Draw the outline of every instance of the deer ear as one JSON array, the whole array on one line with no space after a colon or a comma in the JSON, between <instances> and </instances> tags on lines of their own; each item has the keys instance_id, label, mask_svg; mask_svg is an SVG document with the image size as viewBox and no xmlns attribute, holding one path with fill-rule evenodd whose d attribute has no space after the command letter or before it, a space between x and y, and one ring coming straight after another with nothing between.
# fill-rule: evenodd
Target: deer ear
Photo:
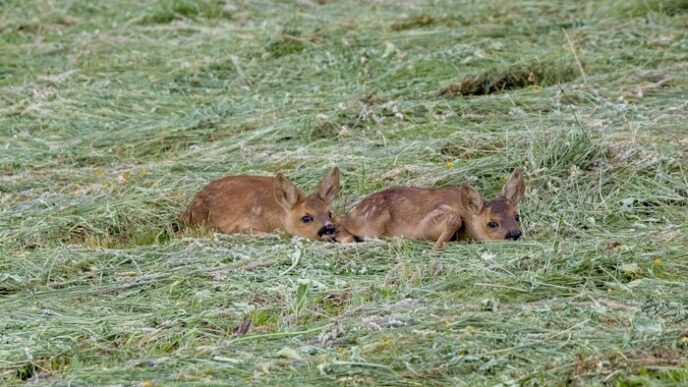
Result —
<instances>
[{"instance_id":1,"label":"deer ear","mask_svg":"<svg viewBox=\"0 0 688 387\"><path fill-rule=\"evenodd\" d=\"M275 198L279 204L287 210L291 210L296 204L302 200L303 195L282 173L278 173L275 177L273 185Z\"/></svg>"},{"instance_id":2,"label":"deer ear","mask_svg":"<svg viewBox=\"0 0 688 387\"><path fill-rule=\"evenodd\" d=\"M339 190L340 172L339 168L335 167L331 171L329 175L324 179L318 188L316 192L318 196L326 202L331 203L334 199Z\"/></svg>"},{"instance_id":3,"label":"deer ear","mask_svg":"<svg viewBox=\"0 0 688 387\"><path fill-rule=\"evenodd\" d=\"M525 185L523 173L521 170L517 169L511 174L506 183L503 189L503 195L511 204L516 205L521 201L524 195L525 191Z\"/></svg>"},{"instance_id":4,"label":"deer ear","mask_svg":"<svg viewBox=\"0 0 688 387\"><path fill-rule=\"evenodd\" d=\"M461 204L463 208L473 214L478 214L482 209L484 205L484 201L479 193L469 185L464 185L461 189L460 194L461 200Z\"/></svg>"}]
</instances>

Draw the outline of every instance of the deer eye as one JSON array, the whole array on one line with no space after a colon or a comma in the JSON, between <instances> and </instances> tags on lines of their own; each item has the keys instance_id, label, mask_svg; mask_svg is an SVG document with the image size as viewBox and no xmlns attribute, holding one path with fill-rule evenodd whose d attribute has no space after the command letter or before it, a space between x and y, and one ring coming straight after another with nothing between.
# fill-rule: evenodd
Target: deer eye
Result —
<instances>
[{"instance_id":1,"label":"deer eye","mask_svg":"<svg viewBox=\"0 0 688 387\"><path fill-rule=\"evenodd\" d=\"M311 216L307 215L301 218L302 222L307 223L309 223L313 221L313 218Z\"/></svg>"},{"instance_id":2,"label":"deer eye","mask_svg":"<svg viewBox=\"0 0 688 387\"><path fill-rule=\"evenodd\" d=\"M332 212L329 212L328 215L331 220L332 218Z\"/></svg>"},{"instance_id":3,"label":"deer eye","mask_svg":"<svg viewBox=\"0 0 688 387\"><path fill-rule=\"evenodd\" d=\"M492 221L487 224L489 228L494 229L496 229L498 227L498 223L493 221Z\"/></svg>"},{"instance_id":4,"label":"deer eye","mask_svg":"<svg viewBox=\"0 0 688 387\"><path fill-rule=\"evenodd\" d=\"M517 213L514 218L516 222L520 222L520 217Z\"/></svg>"}]
</instances>

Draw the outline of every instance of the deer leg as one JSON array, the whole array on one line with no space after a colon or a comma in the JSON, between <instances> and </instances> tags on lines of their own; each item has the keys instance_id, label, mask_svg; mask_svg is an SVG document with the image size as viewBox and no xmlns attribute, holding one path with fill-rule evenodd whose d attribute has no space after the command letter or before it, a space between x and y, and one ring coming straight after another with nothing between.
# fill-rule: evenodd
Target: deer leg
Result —
<instances>
[{"instance_id":1,"label":"deer leg","mask_svg":"<svg viewBox=\"0 0 688 387\"><path fill-rule=\"evenodd\" d=\"M434 250L440 249L445 242L449 241L457 230L461 227L462 223L459 213L448 206L443 205L430 212L419 224L419 228L425 239L436 240L432 248Z\"/></svg>"}]
</instances>

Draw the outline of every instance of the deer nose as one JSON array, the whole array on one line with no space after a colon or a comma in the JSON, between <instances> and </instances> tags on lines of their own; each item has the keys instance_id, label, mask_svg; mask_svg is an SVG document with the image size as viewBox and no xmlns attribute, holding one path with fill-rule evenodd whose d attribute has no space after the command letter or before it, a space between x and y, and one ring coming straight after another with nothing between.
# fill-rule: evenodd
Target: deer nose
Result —
<instances>
[{"instance_id":1,"label":"deer nose","mask_svg":"<svg viewBox=\"0 0 688 387\"><path fill-rule=\"evenodd\" d=\"M321 236L326 235L328 236L331 236L335 234L335 227L334 225L330 223L321 228L318 233L320 237Z\"/></svg>"},{"instance_id":2,"label":"deer nose","mask_svg":"<svg viewBox=\"0 0 688 387\"><path fill-rule=\"evenodd\" d=\"M522 235L522 233L520 231L516 230L517 231L512 231L508 232L505 238L506 239L511 240L515 240L513 241L520 239L520 238Z\"/></svg>"}]
</instances>

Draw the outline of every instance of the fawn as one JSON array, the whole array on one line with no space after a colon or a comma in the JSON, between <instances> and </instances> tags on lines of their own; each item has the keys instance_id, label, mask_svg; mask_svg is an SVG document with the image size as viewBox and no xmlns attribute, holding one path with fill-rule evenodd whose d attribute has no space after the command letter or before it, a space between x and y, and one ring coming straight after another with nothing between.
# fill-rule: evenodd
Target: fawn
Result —
<instances>
[{"instance_id":1,"label":"fawn","mask_svg":"<svg viewBox=\"0 0 688 387\"><path fill-rule=\"evenodd\" d=\"M337 226L337 234L335 239L339 242L349 242L358 241L362 237L399 236L419 240L435 241L432 249L438 249L446 242L453 239L482 241L503 239L516 240L521 237L520 221L517 212L517 206L525 194L525 186L523 174L520 170L515 170L509 177L500 196L494 200L486 201L470 185L465 185L460 188L450 187L431 189L412 187L391 188L370 195L361 201L347 217L343 218Z\"/></svg>"},{"instance_id":2,"label":"fawn","mask_svg":"<svg viewBox=\"0 0 688 387\"><path fill-rule=\"evenodd\" d=\"M270 233L278 230L313 240L333 240L335 232L330 206L339 189L340 171L336 166L321 183L314 193L306 196L287 179L283 174L279 173L274 177L256 176L230 176L214 180L197 193L180 217L181 224L204 226L226 233L248 232L253 233Z\"/></svg>"}]
</instances>

